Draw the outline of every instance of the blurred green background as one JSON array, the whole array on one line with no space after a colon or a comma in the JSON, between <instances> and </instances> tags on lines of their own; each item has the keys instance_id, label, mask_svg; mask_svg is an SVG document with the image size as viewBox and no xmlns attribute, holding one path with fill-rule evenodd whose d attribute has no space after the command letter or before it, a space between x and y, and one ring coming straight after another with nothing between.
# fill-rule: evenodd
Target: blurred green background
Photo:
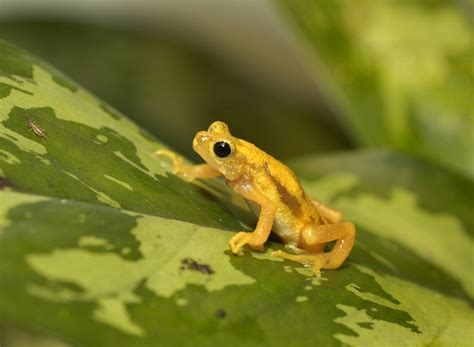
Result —
<instances>
[{"instance_id":1,"label":"blurred green background","mask_svg":"<svg viewBox=\"0 0 474 347\"><path fill-rule=\"evenodd\" d=\"M186 2L157 1L125 1L113 9L105 2L74 4L47 1L34 5L16 1L5 1L0 22L0 37L31 51L60 69L181 153L196 160L190 145L193 134L217 119L227 121L234 133L255 143L278 158L286 159L313 153L326 153L360 147L392 148L426 158L470 178L474 177L474 115L473 110L472 29L469 20L469 2L457 1L302 1L232 1L226 4L216 1Z\"/></svg>"}]
</instances>

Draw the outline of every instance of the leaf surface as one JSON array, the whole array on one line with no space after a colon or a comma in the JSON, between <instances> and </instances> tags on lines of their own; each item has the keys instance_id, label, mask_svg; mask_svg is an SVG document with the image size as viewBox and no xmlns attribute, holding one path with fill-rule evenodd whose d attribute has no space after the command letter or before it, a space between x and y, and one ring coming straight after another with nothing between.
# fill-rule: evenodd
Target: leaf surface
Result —
<instances>
[{"instance_id":1,"label":"leaf surface","mask_svg":"<svg viewBox=\"0 0 474 347\"><path fill-rule=\"evenodd\" d=\"M280 346L303 345L393 345L402 340L408 345L470 345L473 340L473 287L469 271L472 267L472 218L467 208L473 187L469 180L413 158L390 152L355 153L327 158L307 158L293 163L309 194L345 212L347 219L355 222L358 230L357 243L347 262L338 271L324 271L321 279L315 279L307 268L271 257L270 251L283 248L279 243L269 242L264 253L248 253L241 257L231 255L226 241L244 224L199 187L167 173L152 153L162 145L132 123L47 65L12 46L0 43L0 83L6 86L0 100L0 164L3 189L0 193L0 321L4 326L53 337L71 345L129 346L180 345L263 345ZM44 138L28 129L28 119L46 132ZM213 184L231 206L233 201L217 183ZM447 255L455 243L456 254Z\"/></svg>"}]
</instances>

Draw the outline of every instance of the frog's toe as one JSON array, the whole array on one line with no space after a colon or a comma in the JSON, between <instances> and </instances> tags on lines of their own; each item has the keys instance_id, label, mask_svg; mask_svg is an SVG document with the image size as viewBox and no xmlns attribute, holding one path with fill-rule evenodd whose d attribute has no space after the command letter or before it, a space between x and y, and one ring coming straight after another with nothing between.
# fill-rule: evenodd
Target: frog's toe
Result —
<instances>
[{"instance_id":1,"label":"frog's toe","mask_svg":"<svg viewBox=\"0 0 474 347\"><path fill-rule=\"evenodd\" d=\"M280 250L276 250L275 252L274 250L271 254L271 256L283 258L284 252Z\"/></svg>"},{"instance_id":2,"label":"frog's toe","mask_svg":"<svg viewBox=\"0 0 474 347\"><path fill-rule=\"evenodd\" d=\"M243 254L241 250L242 247L249 242L250 238L250 234L246 232L239 232L233 237L229 240L229 246L234 254L241 255Z\"/></svg>"},{"instance_id":3,"label":"frog's toe","mask_svg":"<svg viewBox=\"0 0 474 347\"><path fill-rule=\"evenodd\" d=\"M316 262L312 264L312 270L316 278L320 278L321 276L321 271L322 265L317 262Z\"/></svg>"},{"instance_id":4,"label":"frog's toe","mask_svg":"<svg viewBox=\"0 0 474 347\"><path fill-rule=\"evenodd\" d=\"M325 254L323 253L324 254L319 254L316 256L315 257L311 263L311 266L314 273L317 278L320 278L321 276L321 269L324 268L327 263L327 258Z\"/></svg>"},{"instance_id":5,"label":"frog's toe","mask_svg":"<svg viewBox=\"0 0 474 347\"><path fill-rule=\"evenodd\" d=\"M264 251L264 245L260 244L255 244L249 243L249 245L251 248L253 250L261 252Z\"/></svg>"}]
</instances>

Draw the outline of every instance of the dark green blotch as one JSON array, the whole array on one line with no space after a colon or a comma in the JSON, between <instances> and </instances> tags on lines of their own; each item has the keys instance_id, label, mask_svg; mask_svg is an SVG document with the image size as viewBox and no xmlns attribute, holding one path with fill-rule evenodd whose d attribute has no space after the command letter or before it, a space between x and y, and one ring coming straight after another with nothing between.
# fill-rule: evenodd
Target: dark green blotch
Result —
<instances>
[{"instance_id":1,"label":"dark green blotch","mask_svg":"<svg viewBox=\"0 0 474 347\"><path fill-rule=\"evenodd\" d=\"M28 91L11 85L4 83L0 82L0 99L7 97L8 97L13 89L17 90L29 95L33 95L32 93Z\"/></svg>"},{"instance_id":2,"label":"dark green blotch","mask_svg":"<svg viewBox=\"0 0 474 347\"><path fill-rule=\"evenodd\" d=\"M120 204L121 208L147 214L156 215L191 222L201 225L227 228L237 230L241 228L239 223L218 203L209 199L195 186L187 183L173 175L154 177L150 176L137 154L137 149L132 142L112 128L104 127L97 129L77 122L59 119L52 108L48 107L23 109L15 106L9 114L9 118L2 122L3 126L45 147L46 154L40 155L18 147L15 142L0 136L0 145L2 149L12 154L20 160L20 164L10 164L5 161L0 161L0 166L6 177L16 182L16 190L100 204L104 204L96 192L101 192ZM29 130L27 122L29 118L48 134L44 140ZM131 186L131 190L105 177L110 176ZM98 138L105 135L107 142L101 142Z\"/></svg>"},{"instance_id":3,"label":"dark green blotch","mask_svg":"<svg viewBox=\"0 0 474 347\"><path fill-rule=\"evenodd\" d=\"M375 329L373 327L373 322L359 322L356 324L365 329L371 330Z\"/></svg>"},{"instance_id":4,"label":"dark green blotch","mask_svg":"<svg viewBox=\"0 0 474 347\"><path fill-rule=\"evenodd\" d=\"M8 233L13 232L10 236L16 239L17 245L12 252L18 252L24 247L31 253L48 253L57 249L78 248L80 236L85 235L92 235L107 240L114 248L108 251L115 252L125 259L134 260L142 258L138 249L139 243L130 232L137 224L138 216L131 216L116 209L74 201L52 199L44 202L23 204L8 210L7 219L12 221L12 225L5 228L2 234L8 238ZM119 252L124 248L129 248L130 252L124 255ZM69 289L81 290L81 288L68 286Z\"/></svg>"},{"instance_id":5,"label":"dark green blotch","mask_svg":"<svg viewBox=\"0 0 474 347\"><path fill-rule=\"evenodd\" d=\"M4 189L8 187L14 187L13 181L12 183L8 178L1 176L0 177L0 190ZM0 156L2 155L0 152Z\"/></svg>"},{"instance_id":6,"label":"dark green blotch","mask_svg":"<svg viewBox=\"0 0 474 347\"><path fill-rule=\"evenodd\" d=\"M40 66L51 73L54 81L73 92L78 91L78 86L59 71L22 49L0 40L0 76L4 76L16 81L28 80L29 83L34 83L33 78L33 66L36 65Z\"/></svg>"},{"instance_id":7,"label":"dark green blotch","mask_svg":"<svg viewBox=\"0 0 474 347\"><path fill-rule=\"evenodd\" d=\"M0 83L0 99L7 97L10 93L13 88L14 87L4 83Z\"/></svg>"},{"instance_id":8,"label":"dark green blotch","mask_svg":"<svg viewBox=\"0 0 474 347\"><path fill-rule=\"evenodd\" d=\"M32 57L25 51L21 49L2 41L0 41L0 75L12 79L16 81L15 75L26 79L33 79L33 68L34 62Z\"/></svg>"},{"instance_id":9,"label":"dark green blotch","mask_svg":"<svg viewBox=\"0 0 474 347\"><path fill-rule=\"evenodd\" d=\"M74 82L60 72L56 70L56 73L54 73L52 79L59 85L71 91L72 92L76 92L79 88L79 86Z\"/></svg>"},{"instance_id":10,"label":"dark green blotch","mask_svg":"<svg viewBox=\"0 0 474 347\"><path fill-rule=\"evenodd\" d=\"M117 120L118 120L124 117L120 114L120 112L108 105L104 103L103 102L100 106L101 109L113 118Z\"/></svg>"}]
</instances>

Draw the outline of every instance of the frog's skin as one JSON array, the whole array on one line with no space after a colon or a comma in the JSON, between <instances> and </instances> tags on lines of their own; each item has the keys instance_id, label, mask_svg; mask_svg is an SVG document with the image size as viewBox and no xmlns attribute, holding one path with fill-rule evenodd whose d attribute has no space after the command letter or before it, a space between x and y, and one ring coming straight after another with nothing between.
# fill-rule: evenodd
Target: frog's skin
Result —
<instances>
[{"instance_id":1,"label":"frog's skin","mask_svg":"<svg viewBox=\"0 0 474 347\"><path fill-rule=\"evenodd\" d=\"M320 276L320 269L338 269L350 253L355 241L356 230L352 223L342 221L342 214L325 206L306 195L293 171L282 163L250 143L232 136L225 123L217 121L211 124L208 130L198 132L193 141L193 149L205 160L205 164L186 166L173 152L161 150L156 153L172 157L175 172L190 180L223 176L228 186L251 203L255 211L260 211L256 229L252 232L240 232L230 239L229 246L234 254L242 255L241 248L247 244L251 249L262 251L272 229L294 254L278 251L272 252L274 256L298 262L311 267L316 275ZM324 252L324 246L335 239L336 243L330 252Z\"/></svg>"}]
</instances>

